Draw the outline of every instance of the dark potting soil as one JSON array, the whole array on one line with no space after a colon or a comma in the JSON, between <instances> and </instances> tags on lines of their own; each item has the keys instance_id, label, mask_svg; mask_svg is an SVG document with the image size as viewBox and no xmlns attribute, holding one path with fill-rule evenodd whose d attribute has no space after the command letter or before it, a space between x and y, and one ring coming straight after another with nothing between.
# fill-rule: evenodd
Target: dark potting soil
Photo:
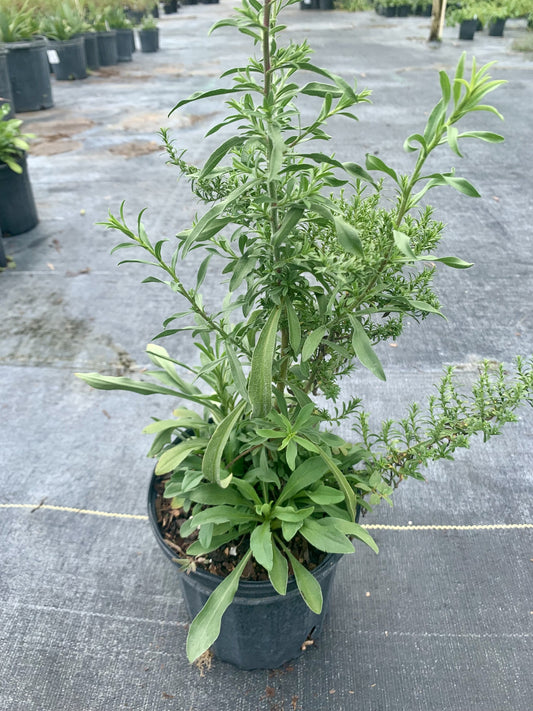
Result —
<instances>
[{"instance_id":1,"label":"dark potting soil","mask_svg":"<svg viewBox=\"0 0 533 711\"><path fill-rule=\"evenodd\" d=\"M172 509L171 500L163 497L166 479L162 478L155 482L156 497L155 502L155 510L157 523L166 545L176 552L176 557L193 560L196 566L218 576L225 577L229 575L249 549L249 536L244 536L240 539L229 543L205 555L194 558L187 555L187 549L198 537L197 531L193 532L190 537L184 538L180 535L180 529L189 516L181 509ZM309 570L313 570L320 564L327 554L313 547L301 536L297 534L287 545L293 556ZM242 579L261 581L268 580L268 572L252 558L243 571ZM293 574L292 567L289 561L289 575Z\"/></svg>"}]
</instances>

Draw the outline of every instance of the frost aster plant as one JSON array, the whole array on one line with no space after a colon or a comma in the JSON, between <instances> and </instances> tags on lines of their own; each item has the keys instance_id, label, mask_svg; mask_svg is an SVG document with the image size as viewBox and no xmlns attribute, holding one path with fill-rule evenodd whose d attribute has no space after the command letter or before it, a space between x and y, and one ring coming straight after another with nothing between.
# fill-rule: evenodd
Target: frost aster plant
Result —
<instances>
[{"instance_id":1,"label":"frost aster plant","mask_svg":"<svg viewBox=\"0 0 533 711\"><path fill-rule=\"evenodd\" d=\"M430 190L444 185L472 197L480 196L471 183L453 172L425 172L428 156L450 150L460 158L462 142L472 138L496 144L504 139L497 133L460 129L462 118L479 110L501 115L483 99L502 83L489 77L490 65L466 71L464 54L451 77L440 71L441 96L422 131L407 137L404 148L413 158L413 172L402 175L377 156L367 155L363 165L319 151L328 138L324 125L335 115L354 123L354 106L368 102L370 93L311 63L308 43L280 42L279 12L295 0L243 0L234 18L219 21L213 29L229 26L251 37L257 54L245 65L224 72L225 85L181 100L172 111L210 97L221 97L227 109L224 119L207 133L226 135L201 168L188 163L165 129L161 132L169 158L205 209L174 241L149 239L140 216L134 229L128 226L123 209L104 224L122 234L116 250L138 248L141 257L123 261L147 263L153 273L143 281L167 285L185 308L167 317L157 338L188 332L199 352L199 365L189 365L152 342L146 349L154 368L141 380L90 373L79 376L96 388L169 395L177 406L170 419L155 419L143 430L155 436L148 455L157 459L155 473L165 478L164 495L184 518L179 536L190 541L184 565L207 565L214 550L228 551L227 574L190 626L186 651L191 662L204 653L219 635L222 616L232 600L242 574L259 570L281 596L292 574L306 603L316 613L322 606L321 588L302 560L302 549L321 555L353 552L355 539L377 549L370 535L355 521L357 508L366 511L390 495L403 478L422 479L421 469L434 459L449 458L479 432L486 440L512 419L519 404L532 402L532 362L517 358L513 372L485 364L469 395L459 392L449 369L424 408L412 404L398 422L387 421L374 433L360 398L343 400L341 383L366 368L382 381L386 378L374 346L380 342L399 337L407 318L420 322L442 314L431 283L437 267L463 269L472 266L456 256L434 256L444 228L422 200ZM219 310L207 310L200 292L209 269L226 274L227 294ZM183 262L194 249L204 251L194 287L185 286ZM313 119L306 120L298 108L299 99L317 102ZM386 208L380 199L384 182L394 188L395 198ZM345 421L354 429L349 442L332 431Z\"/></svg>"}]
</instances>

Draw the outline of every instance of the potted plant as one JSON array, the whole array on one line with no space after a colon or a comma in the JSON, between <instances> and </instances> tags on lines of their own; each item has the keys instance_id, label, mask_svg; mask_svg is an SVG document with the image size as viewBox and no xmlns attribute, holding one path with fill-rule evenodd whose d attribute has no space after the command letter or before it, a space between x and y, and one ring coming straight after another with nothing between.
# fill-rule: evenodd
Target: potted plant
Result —
<instances>
[{"instance_id":1,"label":"potted plant","mask_svg":"<svg viewBox=\"0 0 533 711\"><path fill-rule=\"evenodd\" d=\"M358 513L373 508L405 478L423 479L420 469L433 460L449 458L475 434L495 435L523 401L533 402L533 364L517 360L515 372L507 378L503 368L484 365L470 395L460 394L448 369L425 411L412 404L404 419L373 428L358 396L342 400L341 381L364 367L382 381L386 378L375 345L400 335L405 320L442 315L431 284L437 265L461 269L473 266L455 256L434 256L444 228L420 202L435 187L446 186L478 198L476 188L453 171L426 173L425 162L447 146L459 157L462 142L476 138L495 144L503 140L497 133L459 128L463 119L480 110L500 114L483 100L502 82L490 79L488 65L466 74L464 54L451 77L440 71L441 96L423 130L408 137L404 148L415 157L411 174L399 174L382 158L367 154L365 166L332 156L309 144L326 141L325 124L334 115L354 120L353 107L368 102L368 92L311 63L307 42L283 44L278 17L281 3L243 3L236 17L218 22L252 36L261 53L245 66L225 71L226 84L182 99L173 110L213 96L224 96L229 112L208 134L237 125L239 129L220 143L201 168L188 163L165 129L161 133L170 159L207 210L169 244L163 239L150 240L140 216L135 227L128 226L123 207L103 224L119 233L118 249L136 248L141 253L120 263L143 262L151 272L144 281L168 286L184 306L164 320L160 338L190 334L200 356L196 365L174 355L152 342L146 352L153 366L141 380L91 373L77 374L92 387L170 396L173 416L153 420L144 431L155 436L148 455L157 459L149 491L149 513L159 545L188 572L180 577L192 622L187 639L187 658L196 660L212 646L217 656L243 668L274 667L298 655L320 628L338 558L353 551L353 540L377 548L369 534L357 521ZM212 310L207 308L200 292L205 280L217 278L212 261L227 280L227 297ZM192 281L183 262L197 249L205 254ZM382 177L394 187L396 200L389 209L381 205ZM297 107L301 98L318 100L317 113L305 120ZM351 423L354 438L349 442L334 431L342 423Z\"/></svg>"},{"instance_id":2,"label":"potted plant","mask_svg":"<svg viewBox=\"0 0 533 711\"><path fill-rule=\"evenodd\" d=\"M75 6L65 1L54 7L52 11L43 18L40 25L40 32L48 39L49 51L48 55L57 80L83 79L87 77L87 63L84 34L87 30L88 26L82 14Z\"/></svg>"},{"instance_id":3,"label":"potted plant","mask_svg":"<svg viewBox=\"0 0 533 711\"><path fill-rule=\"evenodd\" d=\"M18 235L31 229L37 224L38 219L26 162L26 152L29 146L28 142L34 135L21 132L22 121L18 119L8 119L10 108L8 104L3 104L0 108L0 231L5 235Z\"/></svg>"},{"instance_id":4,"label":"potted plant","mask_svg":"<svg viewBox=\"0 0 533 711\"><path fill-rule=\"evenodd\" d=\"M139 38L142 52L147 53L155 52L159 50L159 29L154 17L151 15L146 15L142 20L139 31Z\"/></svg>"},{"instance_id":5,"label":"potted plant","mask_svg":"<svg viewBox=\"0 0 533 711\"><path fill-rule=\"evenodd\" d=\"M508 0L493 0L490 2L483 2L480 11L483 23L488 25L488 35L502 37L503 35L506 21L512 12L512 6Z\"/></svg>"},{"instance_id":6,"label":"potted plant","mask_svg":"<svg viewBox=\"0 0 533 711\"><path fill-rule=\"evenodd\" d=\"M93 5L88 7L88 21L93 28L96 34L98 53L98 64L103 67L112 66L118 64L117 32L113 29L111 29L107 18L105 10Z\"/></svg>"},{"instance_id":7,"label":"potted plant","mask_svg":"<svg viewBox=\"0 0 533 711\"><path fill-rule=\"evenodd\" d=\"M468 0L460 4L450 7L450 11L446 13L446 18L449 25L454 26L459 24L459 39L464 40L473 40L476 31L480 30L483 26L479 10L479 3Z\"/></svg>"},{"instance_id":8,"label":"potted plant","mask_svg":"<svg viewBox=\"0 0 533 711\"><path fill-rule=\"evenodd\" d=\"M15 112L35 111L52 107L53 101L45 39L37 36L38 28L38 21L34 10L27 1L20 5L9 0L0 0L0 43L4 43L7 50L7 64Z\"/></svg>"},{"instance_id":9,"label":"potted plant","mask_svg":"<svg viewBox=\"0 0 533 711\"><path fill-rule=\"evenodd\" d=\"M116 5L107 7L105 13L106 22L110 29L116 31L117 53L117 58L118 62L127 62L132 61L132 52L135 48L134 39L133 26L131 22L128 18L122 6Z\"/></svg>"},{"instance_id":10,"label":"potted plant","mask_svg":"<svg viewBox=\"0 0 533 711\"><path fill-rule=\"evenodd\" d=\"M167 14L173 14L177 12L178 10L178 1L176 0L168 0L168 2L164 2L163 7L164 13Z\"/></svg>"}]
</instances>

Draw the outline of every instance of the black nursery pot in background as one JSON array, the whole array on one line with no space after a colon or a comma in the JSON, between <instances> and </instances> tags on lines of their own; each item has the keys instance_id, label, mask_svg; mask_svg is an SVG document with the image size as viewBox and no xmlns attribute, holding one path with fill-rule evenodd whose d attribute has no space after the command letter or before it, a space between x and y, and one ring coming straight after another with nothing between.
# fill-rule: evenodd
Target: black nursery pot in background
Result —
<instances>
[{"instance_id":1,"label":"black nursery pot in background","mask_svg":"<svg viewBox=\"0 0 533 711\"><path fill-rule=\"evenodd\" d=\"M99 69L100 65L98 51L98 47L97 34L94 32L87 32L82 35L84 40L84 44L86 59L86 64L88 69L95 71Z\"/></svg>"},{"instance_id":2,"label":"black nursery pot in background","mask_svg":"<svg viewBox=\"0 0 533 711\"><path fill-rule=\"evenodd\" d=\"M144 53L156 52L159 48L159 31L158 27L153 29L147 29L139 30L139 38L141 46L141 51Z\"/></svg>"},{"instance_id":3,"label":"black nursery pot in background","mask_svg":"<svg viewBox=\"0 0 533 711\"><path fill-rule=\"evenodd\" d=\"M99 32L97 34L98 55L100 66L110 66L118 64L117 39L115 30L109 30L111 31Z\"/></svg>"},{"instance_id":4,"label":"black nursery pot in background","mask_svg":"<svg viewBox=\"0 0 533 711\"><path fill-rule=\"evenodd\" d=\"M134 40L134 34L132 29L117 29L116 32L117 56L118 62L127 62L132 61L132 52Z\"/></svg>"},{"instance_id":5,"label":"black nursery pot in background","mask_svg":"<svg viewBox=\"0 0 533 711\"><path fill-rule=\"evenodd\" d=\"M4 163L0 163L0 230L6 236L14 236L25 232L33 228L38 222L37 212L30 181L25 156L18 161L23 173L16 173Z\"/></svg>"},{"instance_id":6,"label":"black nursery pot in background","mask_svg":"<svg viewBox=\"0 0 533 711\"><path fill-rule=\"evenodd\" d=\"M506 18L500 18L489 22L488 28L488 32L489 36L502 37L504 33L504 29L506 21Z\"/></svg>"},{"instance_id":7,"label":"black nursery pot in background","mask_svg":"<svg viewBox=\"0 0 533 711\"><path fill-rule=\"evenodd\" d=\"M83 79L87 77L87 63L84 38L81 36L67 40L61 41L49 41L49 49L56 51L59 62L53 64L54 73L57 80L62 80Z\"/></svg>"},{"instance_id":8,"label":"black nursery pot in background","mask_svg":"<svg viewBox=\"0 0 533 711\"><path fill-rule=\"evenodd\" d=\"M459 32L459 39L464 40L473 40L475 33L477 29L477 19L473 19L469 20L465 20L461 22Z\"/></svg>"},{"instance_id":9,"label":"black nursery pot in background","mask_svg":"<svg viewBox=\"0 0 533 711\"><path fill-rule=\"evenodd\" d=\"M43 38L7 43L6 47L8 51L7 62L15 112L36 111L53 107L52 90L50 80L50 73L47 52L47 41Z\"/></svg>"},{"instance_id":10,"label":"black nursery pot in background","mask_svg":"<svg viewBox=\"0 0 533 711\"><path fill-rule=\"evenodd\" d=\"M320 633L326 615L337 566L342 556L338 554L329 554L313 572L321 587L323 596L323 607L320 615L313 613L304 602L297 587L294 577L289 578L286 596L279 595L268 581L251 581L241 580L234 600L222 617L221 632L212 648L216 657L241 669L272 669L300 656L305 650L304 641L316 639ZM198 569L193 573L178 572L179 579L186 607L192 620L223 578ZM165 554L176 566L177 572L176 553L166 546L157 523L155 508L156 493L154 485L158 477L153 475L148 494L148 515L156 540Z\"/></svg>"},{"instance_id":11,"label":"black nursery pot in background","mask_svg":"<svg viewBox=\"0 0 533 711\"><path fill-rule=\"evenodd\" d=\"M13 99L8 69L7 58L8 49L0 45L0 107L6 103L10 106L9 114L4 118L7 119L13 118L14 114L13 105Z\"/></svg>"}]
</instances>

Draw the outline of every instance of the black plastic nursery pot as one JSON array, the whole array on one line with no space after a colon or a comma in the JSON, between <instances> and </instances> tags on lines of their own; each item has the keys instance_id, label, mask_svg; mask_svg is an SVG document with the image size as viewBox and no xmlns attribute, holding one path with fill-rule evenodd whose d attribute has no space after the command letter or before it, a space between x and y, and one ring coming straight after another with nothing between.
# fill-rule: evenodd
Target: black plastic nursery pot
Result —
<instances>
[{"instance_id":1,"label":"black plastic nursery pot","mask_svg":"<svg viewBox=\"0 0 533 711\"><path fill-rule=\"evenodd\" d=\"M57 80L79 80L87 77L87 63L84 38L81 36L61 41L49 41L49 50L55 52L54 59L60 60L56 62L50 59L53 66L54 73Z\"/></svg>"},{"instance_id":2,"label":"black plastic nursery pot","mask_svg":"<svg viewBox=\"0 0 533 711\"><path fill-rule=\"evenodd\" d=\"M4 163L0 163L0 231L6 236L13 236L24 233L37 225L38 217L27 167L25 154L18 162L22 169L22 173L16 173Z\"/></svg>"},{"instance_id":3,"label":"black plastic nursery pot","mask_svg":"<svg viewBox=\"0 0 533 711\"><path fill-rule=\"evenodd\" d=\"M318 567L312 571L321 586L323 597L323 607L320 615L313 613L304 602L298 590L294 577L289 578L286 596L280 596L268 581L251 581L241 580L233 602L223 616L220 635L213 645L212 650L217 658L244 670L261 669L274 669L302 655L306 648L305 641L317 639L323 625L338 563L343 556L329 553ZM191 619L195 617L222 579L208 572L199 569L188 574L179 570L179 579L186 607ZM148 516L157 541L167 557L179 568L174 551L166 545L157 523L155 509L156 493L154 485L157 478L153 474L148 493Z\"/></svg>"},{"instance_id":4,"label":"black plastic nursery pot","mask_svg":"<svg viewBox=\"0 0 533 711\"><path fill-rule=\"evenodd\" d=\"M149 53L158 51L159 47L159 31L158 27L153 29L145 29L139 31L139 37L141 48L142 53Z\"/></svg>"},{"instance_id":5,"label":"black plastic nursery pot","mask_svg":"<svg viewBox=\"0 0 533 711\"><path fill-rule=\"evenodd\" d=\"M177 0L168 0L170 1L164 3L163 8L165 14L172 14L177 12L178 8L178 4ZM188 3L183 3L186 4Z\"/></svg>"},{"instance_id":6,"label":"black plastic nursery pot","mask_svg":"<svg viewBox=\"0 0 533 711\"><path fill-rule=\"evenodd\" d=\"M134 34L132 29L117 29L116 32L117 56L118 62L127 62L132 61L132 45L134 41Z\"/></svg>"},{"instance_id":7,"label":"black plastic nursery pot","mask_svg":"<svg viewBox=\"0 0 533 711\"><path fill-rule=\"evenodd\" d=\"M86 65L89 70L96 71L100 68L98 49L97 33L93 32L87 32L82 35L84 40L84 46L86 58Z\"/></svg>"},{"instance_id":8,"label":"black plastic nursery pot","mask_svg":"<svg viewBox=\"0 0 533 711\"><path fill-rule=\"evenodd\" d=\"M412 7L408 4L404 4L397 7L397 16L400 17L406 17L410 15Z\"/></svg>"},{"instance_id":9,"label":"black plastic nursery pot","mask_svg":"<svg viewBox=\"0 0 533 711\"><path fill-rule=\"evenodd\" d=\"M5 268L7 265L7 260L4 249L3 245L2 236L2 232L0 228L0 268Z\"/></svg>"},{"instance_id":10,"label":"black plastic nursery pot","mask_svg":"<svg viewBox=\"0 0 533 711\"><path fill-rule=\"evenodd\" d=\"M7 57L8 50L4 47L0 45L0 107L6 103L10 106L9 114L5 117L6 119L13 118L14 114L12 93L8 70Z\"/></svg>"},{"instance_id":11,"label":"black plastic nursery pot","mask_svg":"<svg viewBox=\"0 0 533 711\"><path fill-rule=\"evenodd\" d=\"M319 0L319 9L325 11L333 10L334 8L333 0Z\"/></svg>"},{"instance_id":12,"label":"black plastic nursery pot","mask_svg":"<svg viewBox=\"0 0 533 711\"><path fill-rule=\"evenodd\" d=\"M489 36L503 37L506 20L505 18L499 18L492 21L488 23L488 32Z\"/></svg>"},{"instance_id":13,"label":"black plastic nursery pot","mask_svg":"<svg viewBox=\"0 0 533 711\"><path fill-rule=\"evenodd\" d=\"M395 6L384 6L383 5L381 14L386 17L395 17L397 14L397 7Z\"/></svg>"},{"instance_id":14,"label":"black plastic nursery pot","mask_svg":"<svg viewBox=\"0 0 533 711\"><path fill-rule=\"evenodd\" d=\"M97 35L98 54L100 66L108 66L117 65L118 61L117 41L116 30L108 30L110 31L98 32Z\"/></svg>"},{"instance_id":15,"label":"black plastic nursery pot","mask_svg":"<svg viewBox=\"0 0 533 711\"><path fill-rule=\"evenodd\" d=\"M43 38L8 43L4 46L8 49L7 62L15 113L47 109L53 107L53 100L47 51L47 41Z\"/></svg>"},{"instance_id":16,"label":"black plastic nursery pot","mask_svg":"<svg viewBox=\"0 0 533 711\"><path fill-rule=\"evenodd\" d=\"M473 40L477 27L477 19L472 19L470 20L465 20L461 22L459 30L459 39L464 40Z\"/></svg>"}]
</instances>

